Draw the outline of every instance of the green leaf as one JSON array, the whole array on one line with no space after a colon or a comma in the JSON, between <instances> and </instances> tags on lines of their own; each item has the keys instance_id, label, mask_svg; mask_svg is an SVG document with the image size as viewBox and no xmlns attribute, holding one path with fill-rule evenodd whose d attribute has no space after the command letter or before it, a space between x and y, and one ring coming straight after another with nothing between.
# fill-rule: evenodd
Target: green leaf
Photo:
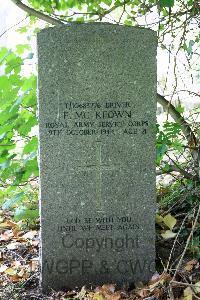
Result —
<instances>
[{"instance_id":1,"label":"green leaf","mask_svg":"<svg viewBox=\"0 0 200 300\"><path fill-rule=\"evenodd\" d=\"M177 152L182 152L184 150L184 146L178 139L174 139L176 140L172 143L172 147L173 149L179 151Z\"/></svg>"},{"instance_id":2,"label":"green leaf","mask_svg":"<svg viewBox=\"0 0 200 300\"><path fill-rule=\"evenodd\" d=\"M7 65L5 69L5 72L8 73L9 73L14 70L15 74L20 72L21 70L21 66L23 65L23 61L22 58L18 57L14 56L16 57L11 58L13 59L8 59L7 61Z\"/></svg>"},{"instance_id":3,"label":"green leaf","mask_svg":"<svg viewBox=\"0 0 200 300\"><path fill-rule=\"evenodd\" d=\"M17 221L17 222L21 220L29 219L29 220L38 218L39 216L39 210L37 209L28 209L27 207L23 206L16 208L14 216L15 221Z\"/></svg>"},{"instance_id":4,"label":"green leaf","mask_svg":"<svg viewBox=\"0 0 200 300\"><path fill-rule=\"evenodd\" d=\"M159 164L164 155L167 151L168 150L168 146L167 145L163 143L164 144L157 144L156 155L156 160L157 164Z\"/></svg>"},{"instance_id":5,"label":"green leaf","mask_svg":"<svg viewBox=\"0 0 200 300\"><path fill-rule=\"evenodd\" d=\"M8 132L5 132L1 134L0 137L0 142L6 137L7 133Z\"/></svg>"},{"instance_id":6,"label":"green leaf","mask_svg":"<svg viewBox=\"0 0 200 300\"><path fill-rule=\"evenodd\" d=\"M39 175L38 164L36 157L35 159L30 160L26 162L25 167L25 172L22 178L24 182L25 181L28 180L32 175L37 176ZM36 155L36 153L32 152L32 154Z\"/></svg>"},{"instance_id":7,"label":"green leaf","mask_svg":"<svg viewBox=\"0 0 200 300\"><path fill-rule=\"evenodd\" d=\"M164 131L168 138L172 138L177 137L177 136L181 131L181 125L179 123L173 122L165 122L164 127Z\"/></svg>"},{"instance_id":8,"label":"green leaf","mask_svg":"<svg viewBox=\"0 0 200 300\"><path fill-rule=\"evenodd\" d=\"M0 164L0 170L4 170L8 168L10 166L11 160L15 157L16 157L17 154L12 154L4 163Z\"/></svg>"},{"instance_id":9,"label":"green leaf","mask_svg":"<svg viewBox=\"0 0 200 300\"><path fill-rule=\"evenodd\" d=\"M29 44L19 44L17 45L16 46L16 50L17 54L21 55L22 54L23 54L25 50L31 50L31 48Z\"/></svg>"},{"instance_id":10,"label":"green leaf","mask_svg":"<svg viewBox=\"0 0 200 300\"><path fill-rule=\"evenodd\" d=\"M133 24L134 23L130 20L126 19L124 22L125 25L128 26L132 26Z\"/></svg>"},{"instance_id":11,"label":"green leaf","mask_svg":"<svg viewBox=\"0 0 200 300\"><path fill-rule=\"evenodd\" d=\"M195 43L195 41L191 40L189 42L188 48L187 45L185 50L187 51L188 55L192 55L193 51L193 47Z\"/></svg>"},{"instance_id":12,"label":"green leaf","mask_svg":"<svg viewBox=\"0 0 200 300\"><path fill-rule=\"evenodd\" d=\"M168 172L170 168L170 165L167 163L166 162L162 170L166 172Z\"/></svg>"},{"instance_id":13,"label":"green leaf","mask_svg":"<svg viewBox=\"0 0 200 300\"><path fill-rule=\"evenodd\" d=\"M0 91L6 91L6 92L12 88L12 86L8 76L3 75L1 76L0 77Z\"/></svg>"},{"instance_id":14,"label":"green leaf","mask_svg":"<svg viewBox=\"0 0 200 300\"><path fill-rule=\"evenodd\" d=\"M37 120L35 116L30 116L26 122L22 117L19 121L19 125L20 125L18 129L18 133L19 132L21 136L25 136L30 132L33 127L34 126L38 124Z\"/></svg>"},{"instance_id":15,"label":"green leaf","mask_svg":"<svg viewBox=\"0 0 200 300\"><path fill-rule=\"evenodd\" d=\"M25 146L23 152L25 154L31 153L32 152L37 151L38 146L38 142L37 137L33 137Z\"/></svg>"},{"instance_id":16,"label":"green leaf","mask_svg":"<svg viewBox=\"0 0 200 300\"><path fill-rule=\"evenodd\" d=\"M14 109L18 107L21 103L23 99L23 96L21 96L17 98L15 102L12 106L9 111L10 112L14 111Z\"/></svg>"},{"instance_id":17,"label":"green leaf","mask_svg":"<svg viewBox=\"0 0 200 300\"><path fill-rule=\"evenodd\" d=\"M24 192L22 192L16 195L12 198L8 200L2 205L2 209L7 209L18 203L23 197L24 196Z\"/></svg>"},{"instance_id":18,"label":"green leaf","mask_svg":"<svg viewBox=\"0 0 200 300\"><path fill-rule=\"evenodd\" d=\"M18 117L18 112L17 114L15 110L12 110L12 112L8 111L10 110L8 109L6 110L5 110L1 112L0 113L0 125L4 125L6 122L10 122L14 120Z\"/></svg>"},{"instance_id":19,"label":"green leaf","mask_svg":"<svg viewBox=\"0 0 200 300\"><path fill-rule=\"evenodd\" d=\"M7 48L4 47L0 49L0 65L3 63L6 58L11 52L12 51L7 49Z\"/></svg>"},{"instance_id":20,"label":"green leaf","mask_svg":"<svg viewBox=\"0 0 200 300\"><path fill-rule=\"evenodd\" d=\"M112 4L112 0L103 0L104 3L109 6Z\"/></svg>"},{"instance_id":21,"label":"green leaf","mask_svg":"<svg viewBox=\"0 0 200 300\"><path fill-rule=\"evenodd\" d=\"M176 105L176 110L180 113L182 114L184 111L184 107L180 105L178 105L177 107Z\"/></svg>"},{"instance_id":22,"label":"green leaf","mask_svg":"<svg viewBox=\"0 0 200 300\"><path fill-rule=\"evenodd\" d=\"M20 27L19 29L16 29L17 32L22 33L26 33L28 30L27 26L22 26L24 27Z\"/></svg>"},{"instance_id":23,"label":"green leaf","mask_svg":"<svg viewBox=\"0 0 200 300\"><path fill-rule=\"evenodd\" d=\"M32 108L36 109L36 99L37 101L36 96L35 90L34 92L33 90L31 91L26 95L23 97L23 99L22 104L26 106L32 107Z\"/></svg>"},{"instance_id":24,"label":"green leaf","mask_svg":"<svg viewBox=\"0 0 200 300\"><path fill-rule=\"evenodd\" d=\"M22 90L24 91L28 91L26 90L32 89L36 90L37 83L36 78L37 77L33 75L28 78L26 78L25 77L24 82L22 86Z\"/></svg>"},{"instance_id":25,"label":"green leaf","mask_svg":"<svg viewBox=\"0 0 200 300\"><path fill-rule=\"evenodd\" d=\"M174 5L174 0L159 0L159 3L161 8L164 7L173 7Z\"/></svg>"}]
</instances>

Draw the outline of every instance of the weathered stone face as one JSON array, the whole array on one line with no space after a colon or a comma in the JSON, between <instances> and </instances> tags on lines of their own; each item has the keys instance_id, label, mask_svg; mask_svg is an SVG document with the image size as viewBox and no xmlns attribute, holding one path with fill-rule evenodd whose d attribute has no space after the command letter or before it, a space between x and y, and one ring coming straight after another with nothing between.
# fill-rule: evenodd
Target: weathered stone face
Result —
<instances>
[{"instance_id":1,"label":"weathered stone face","mask_svg":"<svg viewBox=\"0 0 200 300\"><path fill-rule=\"evenodd\" d=\"M151 30L96 23L56 27L43 30L38 36L39 80L40 166L41 216L41 229L42 245L41 249L42 267L42 285L44 290L70 288L87 284L117 283L122 284L149 279L154 269L155 250L154 245L155 233L154 229L155 171L155 135L156 113L156 34Z\"/></svg>"}]
</instances>

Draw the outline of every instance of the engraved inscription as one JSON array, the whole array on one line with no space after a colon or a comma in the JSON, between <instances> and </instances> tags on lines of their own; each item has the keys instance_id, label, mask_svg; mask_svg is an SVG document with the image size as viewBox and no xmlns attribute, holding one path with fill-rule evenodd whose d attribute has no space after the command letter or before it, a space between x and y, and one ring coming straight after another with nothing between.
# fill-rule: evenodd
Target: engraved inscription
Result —
<instances>
[{"instance_id":1,"label":"engraved inscription","mask_svg":"<svg viewBox=\"0 0 200 300\"><path fill-rule=\"evenodd\" d=\"M154 270L154 260L143 259L141 258L136 259L134 257L131 259L117 259L113 258L113 262L108 260L103 260L95 261L91 259L81 259L83 260L77 258L71 259L62 258L58 259L53 258L49 259L45 259L44 264L44 269L50 274L57 273L62 275L65 274L71 275L75 273L75 274L79 274L83 275L90 274L90 272L97 274L101 274L116 273L120 275L124 275L128 273L140 278L141 274L142 274L148 270L151 274Z\"/></svg>"},{"instance_id":2,"label":"engraved inscription","mask_svg":"<svg viewBox=\"0 0 200 300\"><path fill-rule=\"evenodd\" d=\"M65 223L66 224L61 224L57 226L57 231L61 233L68 233L86 231L92 231L90 230L100 231L104 230L105 231L111 231L113 230L125 232L132 231L136 232L140 230L141 226L137 223L136 223L134 218L130 216L100 216L96 217L86 217L82 219L78 217L68 218L66 218Z\"/></svg>"},{"instance_id":3,"label":"engraved inscription","mask_svg":"<svg viewBox=\"0 0 200 300\"><path fill-rule=\"evenodd\" d=\"M59 136L63 135L72 136L99 136L103 135L106 136L119 134L124 135L143 135L147 134L148 129L149 125L147 118L141 119L140 120L136 118L136 110L134 106L131 102L128 101L124 102L107 102L103 103L93 102L69 102L62 104L59 108L59 113L57 116L56 120L51 120L45 123L45 127L48 132L49 136Z\"/></svg>"}]
</instances>

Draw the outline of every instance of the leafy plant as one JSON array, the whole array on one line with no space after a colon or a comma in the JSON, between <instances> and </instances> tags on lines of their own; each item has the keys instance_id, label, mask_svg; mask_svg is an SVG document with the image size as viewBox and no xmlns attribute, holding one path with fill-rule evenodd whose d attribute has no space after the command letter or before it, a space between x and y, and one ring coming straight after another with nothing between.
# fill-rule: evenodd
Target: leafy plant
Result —
<instances>
[{"instance_id":1,"label":"leafy plant","mask_svg":"<svg viewBox=\"0 0 200 300\"><path fill-rule=\"evenodd\" d=\"M1 192L0 190L1 199L3 209L8 209L17 207L21 205L22 201L27 201L35 192L34 184L37 180L38 175L37 152L37 139L36 130L38 122L36 116L36 76L32 74L26 78L23 74L23 67L27 60L31 59L30 54L26 52L31 50L30 45L16 45L16 52L5 48L0 48L0 66L3 74L0 78L0 178Z\"/></svg>"}]
</instances>

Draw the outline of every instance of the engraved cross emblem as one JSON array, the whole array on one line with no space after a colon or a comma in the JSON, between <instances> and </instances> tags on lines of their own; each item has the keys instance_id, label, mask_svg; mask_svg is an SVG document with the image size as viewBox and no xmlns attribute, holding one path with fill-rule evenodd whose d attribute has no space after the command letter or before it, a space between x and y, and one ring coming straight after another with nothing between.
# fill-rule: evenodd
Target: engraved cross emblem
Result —
<instances>
[{"instance_id":1,"label":"engraved cross emblem","mask_svg":"<svg viewBox=\"0 0 200 300\"><path fill-rule=\"evenodd\" d=\"M114 165L106 164L102 162L102 146L101 141L96 141L96 148L95 163L93 164L88 164L80 166L78 167L83 171L96 171L95 173L96 178L95 182L96 194L96 204L98 209L102 212L103 210L102 191L102 171L105 170L112 170L119 169L119 166Z\"/></svg>"}]
</instances>

